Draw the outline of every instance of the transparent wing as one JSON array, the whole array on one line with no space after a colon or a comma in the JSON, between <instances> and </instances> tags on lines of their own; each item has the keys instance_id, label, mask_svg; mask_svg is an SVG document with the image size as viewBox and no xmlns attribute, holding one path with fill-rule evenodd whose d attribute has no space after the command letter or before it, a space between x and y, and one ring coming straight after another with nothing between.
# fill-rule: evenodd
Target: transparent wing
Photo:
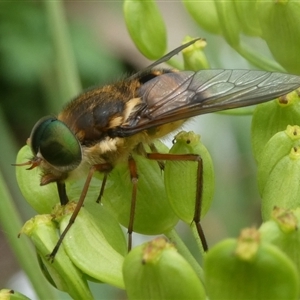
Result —
<instances>
[{"instance_id":1,"label":"transparent wing","mask_svg":"<svg viewBox=\"0 0 300 300\"><path fill-rule=\"evenodd\" d=\"M286 94L296 89L300 86L300 76L262 71L242 70L202 70L198 72L187 71L163 74L152 79L142 85L138 92L138 96L142 98L142 104L138 110L133 114L125 125L119 128L118 132L124 137L149 128L202 114L235 108L248 106L264 102Z\"/></svg>"}]
</instances>

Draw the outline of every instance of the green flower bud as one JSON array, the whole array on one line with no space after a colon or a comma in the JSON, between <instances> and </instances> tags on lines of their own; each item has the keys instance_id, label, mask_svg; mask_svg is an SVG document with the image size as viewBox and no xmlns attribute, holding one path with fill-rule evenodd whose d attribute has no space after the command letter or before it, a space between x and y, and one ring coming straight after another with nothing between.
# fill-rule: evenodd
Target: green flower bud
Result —
<instances>
[{"instance_id":1,"label":"green flower bud","mask_svg":"<svg viewBox=\"0 0 300 300\"><path fill-rule=\"evenodd\" d=\"M51 277L51 283L55 285L57 289L67 292L74 299L93 299L86 280L83 274L72 262L66 252L62 244L60 248L53 263L46 258L51 253L55 246L58 239L57 227L53 221L51 215L39 215L26 222L22 229L21 233L24 233L31 238L32 241L36 248L39 257L43 267L48 274L47 278Z\"/></svg>"},{"instance_id":2,"label":"green flower bud","mask_svg":"<svg viewBox=\"0 0 300 300\"><path fill-rule=\"evenodd\" d=\"M286 254L287 254L297 268L298 274L300 276L300 234L299 230L300 222L300 212L299 208L294 211L287 210L275 207L272 213L272 219L262 224L259 230L261 237L261 241L271 243L279 248Z\"/></svg>"},{"instance_id":3,"label":"green flower bud","mask_svg":"<svg viewBox=\"0 0 300 300\"><path fill-rule=\"evenodd\" d=\"M300 116L300 99L298 95L297 90L283 97L278 98L276 101L270 101L266 103L261 104L256 107L253 114L251 134L252 134L252 145L254 156L257 162L259 162L263 149L271 137L276 133L280 131L285 130L288 125L295 125L299 124Z\"/></svg>"},{"instance_id":4,"label":"green flower bud","mask_svg":"<svg viewBox=\"0 0 300 300\"><path fill-rule=\"evenodd\" d=\"M271 52L277 61L290 73L300 73L300 58L299 54L300 40L300 1L269 1L259 0L257 3L257 10L263 37L267 43Z\"/></svg>"},{"instance_id":5,"label":"green flower bud","mask_svg":"<svg viewBox=\"0 0 300 300\"><path fill-rule=\"evenodd\" d=\"M165 179L166 189L170 203L174 211L179 218L189 224L192 222L195 210L195 205L197 181L195 180L202 180L201 178L197 178L197 169L198 165L196 161L166 161L165 168ZM207 150L201 142L200 144L200 136L192 132L186 132L182 131L175 136L174 140L175 142L169 153L172 154L197 154L202 158L203 164L203 190L202 199L201 216L204 216L210 207L214 191L214 172L211 158Z\"/></svg>"},{"instance_id":6,"label":"green flower bud","mask_svg":"<svg viewBox=\"0 0 300 300\"><path fill-rule=\"evenodd\" d=\"M182 51L184 63L184 69L197 71L203 69L207 69L209 68L209 64L203 51L207 44L205 40L198 40L197 42L191 45L183 50ZM183 42L184 44L194 39L190 37L186 37Z\"/></svg>"},{"instance_id":7,"label":"green flower bud","mask_svg":"<svg viewBox=\"0 0 300 300\"><path fill-rule=\"evenodd\" d=\"M264 220L268 220L271 216L272 211L274 206L284 207L282 208L290 209L298 207L300 203L300 188L299 184L300 176L300 127L296 126L288 126L285 131L279 132L272 137L266 145L262 152L258 167L258 183L259 189L262 199L262 216Z\"/></svg>"},{"instance_id":8,"label":"green flower bud","mask_svg":"<svg viewBox=\"0 0 300 300\"><path fill-rule=\"evenodd\" d=\"M124 15L127 28L132 39L137 47L143 55L150 59L157 59L161 57L165 52L166 48L166 31L164 21L159 11L155 1L151 0L147 1L139 0L125 0L123 8L124 10Z\"/></svg>"},{"instance_id":9,"label":"green flower bud","mask_svg":"<svg viewBox=\"0 0 300 300\"><path fill-rule=\"evenodd\" d=\"M126 242L123 234L116 220L110 215L108 210L103 208L100 204L86 202L85 206L82 207L74 223L68 232L63 241L64 248L67 253L69 258L82 272L95 280L111 284L120 288L124 288L121 268L124 260L123 256L115 250L106 238L108 235L110 239L117 240L113 243L118 243L122 242L122 247L121 252L126 254ZM67 225L70 217L76 207L76 203L71 202L61 209L63 210L63 216L55 216L59 222L61 233ZM109 222L105 225L102 218Z\"/></svg>"},{"instance_id":10,"label":"green flower bud","mask_svg":"<svg viewBox=\"0 0 300 300\"><path fill-rule=\"evenodd\" d=\"M241 1L235 0L234 2L237 15L240 22L240 25L242 30L244 34L251 36L261 36L262 34L259 21L258 16L256 1Z\"/></svg>"},{"instance_id":11,"label":"green flower bud","mask_svg":"<svg viewBox=\"0 0 300 300\"><path fill-rule=\"evenodd\" d=\"M135 161L136 161L138 177L136 203L134 221L134 231L139 233L152 235L161 233L168 231L174 227L178 220L169 203L166 193L164 183L163 173L157 161L147 159L140 155L133 155ZM133 185L131 181L128 163L120 164L113 169L108 178L109 181L105 190L102 202L113 210L118 220L123 226L128 227L130 214ZM165 146L157 143L156 145L159 152L166 152Z\"/></svg>"},{"instance_id":12,"label":"green flower bud","mask_svg":"<svg viewBox=\"0 0 300 300\"><path fill-rule=\"evenodd\" d=\"M108 243L119 253L124 256L128 253L126 239L122 230L119 223L114 215L114 212L109 209L109 206L105 205L98 204L96 200L99 194L100 189L102 182L98 178L94 177L91 181L84 203L84 207L89 214L91 214L90 219L93 223L94 221L96 227L100 228ZM71 182L68 186L68 193L69 199L76 202L78 199L83 187L82 187L84 180L79 180Z\"/></svg>"},{"instance_id":13,"label":"green flower bud","mask_svg":"<svg viewBox=\"0 0 300 300\"><path fill-rule=\"evenodd\" d=\"M202 299L206 299L205 292L202 284L193 269L181 255L177 251L174 246L166 241L162 236L150 242L139 246L131 251L125 259L123 267L123 273L128 299Z\"/></svg>"},{"instance_id":14,"label":"green flower bud","mask_svg":"<svg viewBox=\"0 0 300 300\"><path fill-rule=\"evenodd\" d=\"M215 4L218 15L220 26L222 30L222 33L228 44L234 48L239 46L240 40L240 36L239 38L241 28L240 27L240 23L237 15L235 9L235 5L234 0L224 1L214 0Z\"/></svg>"},{"instance_id":15,"label":"green flower bud","mask_svg":"<svg viewBox=\"0 0 300 300\"><path fill-rule=\"evenodd\" d=\"M0 292L0 300L29 300L31 299L22 294L13 290L9 289L1 289Z\"/></svg>"},{"instance_id":16,"label":"green flower bud","mask_svg":"<svg viewBox=\"0 0 300 300\"><path fill-rule=\"evenodd\" d=\"M184 0L183 3L185 7L189 13L198 24L205 30L214 34L221 34L222 31L219 22L219 18L216 10L215 3L214 1L196 1Z\"/></svg>"},{"instance_id":17,"label":"green flower bud","mask_svg":"<svg viewBox=\"0 0 300 300\"><path fill-rule=\"evenodd\" d=\"M299 278L295 267L289 258L281 251L276 247L270 244L261 242L259 233L254 229L245 229L241 234L238 240L232 239L228 239L221 242L211 248L205 258L204 265L206 288L208 296L210 300L221 299L223 300L228 299L248 299L262 300L269 299L298 299L298 286Z\"/></svg>"},{"instance_id":18,"label":"green flower bud","mask_svg":"<svg viewBox=\"0 0 300 300\"><path fill-rule=\"evenodd\" d=\"M274 208L272 212L272 218L277 224L281 231L285 233L291 233L296 231L298 226L298 220L296 216L292 211L284 209L278 207L274 207Z\"/></svg>"},{"instance_id":19,"label":"green flower bud","mask_svg":"<svg viewBox=\"0 0 300 300\"><path fill-rule=\"evenodd\" d=\"M60 201L58 196L56 184L51 184L43 186L40 186L40 177L41 173L38 167L31 170L27 170L25 166L16 166L16 176L19 187L23 195L26 200L39 214L50 213L55 205ZM27 161L33 156L31 150L29 146L25 146L20 149L17 156L16 163L19 164L23 163Z\"/></svg>"}]
</instances>

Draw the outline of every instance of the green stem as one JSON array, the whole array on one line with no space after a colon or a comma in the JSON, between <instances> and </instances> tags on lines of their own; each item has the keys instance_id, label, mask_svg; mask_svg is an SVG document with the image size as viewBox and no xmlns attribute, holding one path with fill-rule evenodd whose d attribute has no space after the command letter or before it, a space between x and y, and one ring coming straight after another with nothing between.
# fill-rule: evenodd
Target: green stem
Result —
<instances>
[{"instance_id":1,"label":"green stem","mask_svg":"<svg viewBox=\"0 0 300 300\"><path fill-rule=\"evenodd\" d=\"M44 1L48 18L49 29L52 39L55 52L55 56L57 80L61 96L63 102L67 102L78 94L82 90L81 86L80 77L78 73L76 61L71 41L71 38L69 34L67 22L62 1L50 1L46 0ZM55 101L60 103L55 103L53 107L56 111L59 104L60 109L62 104L60 101Z\"/></svg>"},{"instance_id":2,"label":"green stem","mask_svg":"<svg viewBox=\"0 0 300 300\"><path fill-rule=\"evenodd\" d=\"M203 284L204 284L204 275L203 270L197 261L186 246L180 237L177 233L175 229L173 229L169 231L164 233L169 240L175 244L179 252L189 263L191 265Z\"/></svg>"},{"instance_id":3,"label":"green stem","mask_svg":"<svg viewBox=\"0 0 300 300\"><path fill-rule=\"evenodd\" d=\"M55 298L53 290L48 284L40 270L37 260L35 252L29 240L25 237L18 239L17 237L22 227L23 223L16 207L21 208L24 199L19 191L15 177L14 167L12 167L10 163L14 163L17 151L17 146L9 127L5 120L2 110L0 108L0 137L1 135L0 151L1 155L0 162L1 171L0 176L0 226L9 244L12 251L15 255L21 267L27 275L32 284L39 299ZM31 215L31 211L22 209L23 214L27 216ZM9 184L11 192L9 192L8 186Z\"/></svg>"},{"instance_id":4,"label":"green stem","mask_svg":"<svg viewBox=\"0 0 300 300\"><path fill-rule=\"evenodd\" d=\"M203 248L203 246L198 233L195 222L192 222L190 226L192 230L193 235L197 244L199 251L202 255L203 256L205 256L205 252Z\"/></svg>"},{"instance_id":5,"label":"green stem","mask_svg":"<svg viewBox=\"0 0 300 300\"><path fill-rule=\"evenodd\" d=\"M29 207L24 205L24 199L20 191L17 186L17 183L15 173L15 168L10 164L15 163L18 148L17 143L15 139L14 134L6 121L6 118L2 108L0 106L0 134L1 138L0 147L0 151L1 155L0 160L0 169L13 199L17 207L20 208L20 211L23 218L29 218L32 214L33 211Z\"/></svg>"},{"instance_id":6,"label":"green stem","mask_svg":"<svg viewBox=\"0 0 300 300\"><path fill-rule=\"evenodd\" d=\"M0 174L0 222L7 239L20 264L22 268L26 273L32 284L37 295L39 299L55 299L56 295L55 296L54 291L44 278L42 273L37 262L37 258L32 246L27 238L22 238L18 239L17 237L22 227L22 223L19 215L13 203L12 197L10 195L3 177L1 172Z\"/></svg>"},{"instance_id":7,"label":"green stem","mask_svg":"<svg viewBox=\"0 0 300 300\"><path fill-rule=\"evenodd\" d=\"M282 68L277 62L268 59L259 53L246 46L245 44L238 44L240 45L233 48L242 56L252 64L260 69L272 72L272 71L285 72L284 68Z\"/></svg>"}]
</instances>

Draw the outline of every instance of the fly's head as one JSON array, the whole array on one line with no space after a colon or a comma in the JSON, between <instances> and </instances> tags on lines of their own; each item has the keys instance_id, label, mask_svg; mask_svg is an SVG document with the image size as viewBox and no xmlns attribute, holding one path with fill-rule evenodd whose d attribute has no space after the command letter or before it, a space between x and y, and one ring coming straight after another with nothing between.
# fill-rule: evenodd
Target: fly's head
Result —
<instances>
[{"instance_id":1,"label":"fly's head","mask_svg":"<svg viewBox=\"0 0 300 300\"><path fill-rule=\"evenodd\" d=\"M68 173L78 167L82 160L82 151L80 143L72 131L68 128L66 124L56 118L51 116L47 116L39 120L32 129L31 134L27 142L31 149L33 157L30 161L16 165L19 166L30 165L29 170L39 166L42 172L41 185L45 185L52 182L64 181L68 177Z\"/></svg>"}]
</instances>

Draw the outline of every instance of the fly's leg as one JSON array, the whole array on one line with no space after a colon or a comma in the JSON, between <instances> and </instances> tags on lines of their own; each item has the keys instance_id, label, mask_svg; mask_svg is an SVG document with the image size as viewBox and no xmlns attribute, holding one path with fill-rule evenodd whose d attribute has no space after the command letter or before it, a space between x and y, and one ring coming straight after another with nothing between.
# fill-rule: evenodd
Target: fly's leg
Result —
<instances>
[{"instance_id":1,"label":"fly's leg","mask_svg":"<svg viewBox=\"0 0 300 300\"><path fill-rule=\"evenodd\" d=\"M138 178L136 162L131 155L128 160L128 164L130 173L131 181L133 186L132 187L131 206L130 211L130 215L128 227L128 251L130 251L132 247L132 236L134 220L135 211L137 194L137 188Z\"/></svg>"},{"instance_id":2,"label":"fly's leg","mask_svg":"<svg viewBox=\"0 0 300 300\"><path fill-rule=\"evenodd\" d=\"M208 247L204 233L204 232L200 223L202 203L203 185L203 163L202 159L199 155L195 154L175 154L165 153L167 154L159 153L147 153L147 159L162 161L160 160L179 161L193 161L197 163L197 182L195 202L195 207L193 221L195 223L199 237L201 241L204 251L208 251Z\"/></svg>"},{"instance_id":3,"label":"fly's leg","mask_svg":"<svg viewBox=\"0 0 300 300\"><path fill-rule=\"evenodd\" d=\"M59 196L60 202L62 206L67 204L69 201L66 191L66 187L65 182L58 181L57 183L56 181L57 187L57 188Z\"/></svg>"},{"instance_id":4,"label":"fly's leg","mask_svg":"<svg viewBox=\"0 0 300 300\"><path fill-rule=\"evenodd\" d=\"M151 143L152 144L149 144L150 149L152 152L153 153L158 153L158 149L156 148L155 144ZM165 166L164 162L162 160L158 160L157 162L161 170L163 171ZM146 157L147 155L149 153L146 153Z\"/></svg>"},{"instance_id":5,"label":"fly's leg","mask_svg":"<svg viewBox=\"0 0 300 300\"><path fill-rule=\"evenodd\" d=\"M104 175L101 186L100 192L98 197L96 201L98 203L102 202L101 201L102 196L103 196L106 183L108 175L109 172L105 172L107 173L104 173Z\"/></svg>"},{"instance_id":6,"label":"fly's leg","mask_svg":"<svg viewBox=\"0 0 300 300\"><path fill-rule=\"evenodd\" d=\"M92 166L90 169L88 174L83 188L80 197L74 210L66 227L60 236L58 241L52 252L48 255L48 257L53 263L56 254L58 251L62 243L64 238L74 222L75 222L77 216L84 202L90 183L93 176L96 171L103 172L107 172L111 170L112 166L107 163L103 163L105 164L100 164ZM62 187L61 184L57 183L58 190L59 194L65 192L65 188Z\"/></svg>"}]
</instances>

